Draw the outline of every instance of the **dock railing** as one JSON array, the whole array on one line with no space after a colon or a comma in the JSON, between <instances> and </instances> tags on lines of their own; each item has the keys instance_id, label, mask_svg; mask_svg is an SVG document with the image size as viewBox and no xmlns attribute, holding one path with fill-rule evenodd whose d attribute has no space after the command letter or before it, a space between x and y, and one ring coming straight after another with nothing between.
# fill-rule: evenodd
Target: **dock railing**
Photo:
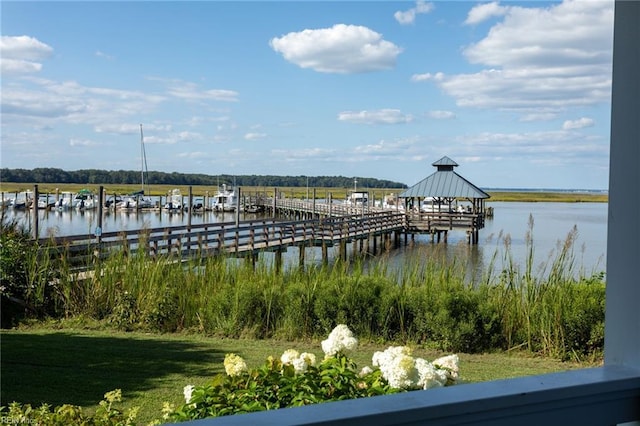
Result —
<instances>
[{"instance_id":1,"label":"dock railing","mask_svg":"<svg viewBox=\"0 0 640 426\"><path fill-rule=\"evenodd\" d=\"M89 234L54 238L45 238L38 240L41 254L51 257L64 257L70 267L78 271L91 269L96 261L107 258L116 250L132 255L141 250L153 258L165 256L186 260L192 258L219 255L231 255L240 256L254 254L259 251L267 251L284 250L288 247L297 245L304 246L333 245L343 241L349 241L403 229L405 222L403 214L384 212L370 212L362 216L337 216L305 220L286 221L270 219L174 226L103 233L97 236Z\"/></svg>"}]
</instances>

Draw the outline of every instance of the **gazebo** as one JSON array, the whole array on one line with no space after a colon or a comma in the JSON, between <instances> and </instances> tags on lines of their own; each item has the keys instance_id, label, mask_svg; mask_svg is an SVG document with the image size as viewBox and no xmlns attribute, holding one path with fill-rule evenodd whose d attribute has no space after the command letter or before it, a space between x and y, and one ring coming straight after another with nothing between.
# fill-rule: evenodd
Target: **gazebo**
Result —
<instances>
[{"instance_id":1,"label":"gazebo","mask_svg":"<svg viewBox=\"0 0 640 426\"><path fill-rule=\"evenodd\" d=\"M409 228L416 232L426 232L440 236L441 231L446 235L446 231L455 228L468 228L470 242L477 243L478 239L478 230L484 227L484 218L486 213L485 202L491 196L454 171L458 164L449 157L445 156L432 164L437 170L432 174L403 192L398 197L404 201L409 220Z\"/></svg>"}]
</instances>

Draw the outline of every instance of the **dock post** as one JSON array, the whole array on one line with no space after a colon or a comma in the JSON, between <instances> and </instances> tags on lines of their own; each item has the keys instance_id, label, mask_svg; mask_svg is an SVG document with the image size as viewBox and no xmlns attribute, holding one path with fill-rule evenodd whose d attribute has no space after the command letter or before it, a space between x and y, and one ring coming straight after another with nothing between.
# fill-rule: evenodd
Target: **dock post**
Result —
<instances>
[{"instance_id":1,"label":"dock post","mask_svg":"<svg viewBox=\"0 0 640 426\"><path fill-rule=\"evenodd\" d=\"M103 222L103 218L104 196L104 186L99 186L98 203L97 227L95 234L97 243L100 243L101 239L102 230Z\"/></svg>"},{"instance_id":2,"label":"dock post","mask_svg":"<svg viewBox=\"0 0 640 426\"><path fill-rule=\"evenodd\" d=\"M32 206L33 222L33 240L37 240L39 236L39 229L38 218L39 220L38 211L38 200L39 196L38 189L38 184L34 185ZM27 195L25 192L25 204L28 210L29 205Z\"/></svg>"},{"instance_id":3,"label":"dock post","mask_svg":"<svg viewBox=\"0 0 640 426\"><path fill-rule=\"evenodd\" d=\"M253 271L254 270L255 272L256 260L256 254L252 253L249 253L245 258L246 262L250 265L251 265Z\"/></svg>"},{"instance_id":4,"label":"dock post","mask_svg":"<svg viewBox=\"0 0 640 426\"><path fill-rule=\"evenodd\" d=\"M272 218L275 218L276 216L277 197L277 188L274 188L273 202L272 205Z\"/></svg>"},{"instance_id":5,"label":"dock post","mask_svg":"<svg viewBox=\"0 0 640 426\"><path fill-rule=\"evenodd\" d=\"M314 186L313 191L312 209L312 218L315 218L316 214L316 189Z\"/></svg>"},{"instance_id":6,"label":"dock post","mask_svg":"<svg viewBox=\"0 0 640 426\"><path fill-rule=\"evenodd\" d=\"M347 251L346 242L345 240L341 240L339 244L339 255L341 260L347 260Z\"/></svg>"},{"instance_id":7,"label":"dock post","mask_svg":"<svg viewBox=\"0 0 640 426\"><path fill-rule=\"evenodd\" d=\"M299 267L303 268L304 267L305 255L305 246L304 244L300 244L299 246L298 244L299 254Z\"/></svg>"},{"instance_id":8,"label":"dock post","mask_svg":"<svg viewBox=\"0 0 640 426\"><path fill-rule=\"evenodd\" d=\"M238 187L237 189L238 191L236 199L235 218L235 223L236 229L239 225L240 209L240 201L241 191L241 187Z\"/></svg>"},{"instance_id":9,"label":"dock post","mask_svg":"<svg viewBox=\"0 0 640 426\"><path fill-rule=\"evenodd\" d=\"M274 254L275 256L275 269L276 273L279 273L281 271L282 265L282 251L278 249L279 250L276 250Z\"/></svg>"},{"instance_id":10,"label":"dock post","mask_svg":"<svg viewBox=\"0 0 640 426\"><path fill-rule=\"evenodd\" d=\"M328 264L328 250L326 242L323 240L321 248L322 254L322 261L324 265Z\"/></svg>"},{"instance_id":11,"label":"dock post","mask_svg":"<svg viewBox=\"0 0 640 426\"><path fill-rule=\"evenodd\" d=\"M189 186L188 193L188 199L189 204L188 205L188 221L187 228L188 238L187 240L188 252L190 252L191 246L191 231L192 217L193 199L193 195L192 186Z\"/></svg>"}]
</instances>

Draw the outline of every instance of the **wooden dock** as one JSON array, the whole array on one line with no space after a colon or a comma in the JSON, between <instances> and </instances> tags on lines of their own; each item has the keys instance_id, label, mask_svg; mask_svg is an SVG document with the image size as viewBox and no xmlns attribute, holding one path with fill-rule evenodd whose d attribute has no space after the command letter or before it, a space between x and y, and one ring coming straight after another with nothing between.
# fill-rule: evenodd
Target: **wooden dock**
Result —
<instances>
[{"instance_id":1,"label":"wooden dock","mask_svg":"<svg viewBox=\"0 0 640 426\"><path fill-rule=\"evenodd\" d=\"M386 209L302 200L270 198L265 197L262 201L267 218L244 221L239 221L239 214L233 222L186 225L83 235L38 239L41 250L49 256L64 257L72 269L80 271L92 269L95 262L108 257L114 252L119 250L126 254L142 251L152 258L167 257L183 261L210 256L224 255L249 258L255 261L259 252L268 251L276 253L276 266L281 260L281 253L294 246L299 248L300 263L304 263L305 247L321 247L323 261L327 261L329 247L339 246L339 256L346 259L346 244L359 241L359 252L375 255L384 249L399 246L403 233L406 244L409 234L430 234L439 241L443 235L446 242L448 231L455 229L466 229L471 243L477 242L477 233L484 225L484 217L478 214L441 212L419 213L406 213L402 210Z\"/></svg>"},{"instance_id":2,"label":"wooden dock","mask_svg":"<svg viewBox=\"0 0 640 426\"><path fill-rule=\"evenodd\" d=\"M389 240L391 234L396 233L395 241L399 241L399 234L405 227L405 215L390 211L380 211L358 216L353 215L327 216L302 220L284 220L268 219L167 227L104 233L100 235L81 235L38 239L43 252L56 257L64 256L74 270L80 271L92 268L95 261L106 258L115 251L120 250L125 253L135 253L142 249L152 258L164 256L182 260L221 255L227 255L254 259L260 251L276 252L277 257L290 246L300 247L301 262L304 262L304 247L322 247L323 261L327 260L327 247L340 246L340 256L346 256L346 243L362 240L361 249L375 255Z\"/></svg>"}]
</instances>

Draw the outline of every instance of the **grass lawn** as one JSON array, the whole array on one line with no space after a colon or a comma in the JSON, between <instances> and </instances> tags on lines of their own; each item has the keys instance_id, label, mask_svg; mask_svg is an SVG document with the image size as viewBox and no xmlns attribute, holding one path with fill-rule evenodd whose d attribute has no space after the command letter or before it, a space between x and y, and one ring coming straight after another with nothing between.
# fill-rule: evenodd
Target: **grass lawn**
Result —
<instances>
[{"instance_id":1,"label":"grass lawn","mask_svg":"<svg viewBox=\"0 0 640 426\"><path fill-rule=\"evenodd\" d=\"M55 406L68 403L92 409L101 400L105 392L118 388L122 389L124 399L122 408L140 406L138 418L140 425L161 417L160 411L164 401L179 404L183 402L182 388L187 384L203 385L215 374L224 373L223 361L226 353L237 353L245 359L250 368L260 366L269 355L279 356L287 349L312 352L321 360L323 355L319 342L289 342L273 340L237 340L208 337L196 334L152 334L89 330L68 328L60 329L38 326L21 329L4 330L0 333L1 361L1 405L16 401L37 406L44 402ZM587 366L586 364L570 363L513 352L509 353L471 355L460 354L461 377L466 381L474 382L568 370ZM361 342L358 352L354 357L359 367L370 365L372 353L390 346ZM444 354L417 348L413 355L431 360Z\"/></svg>"}]
</instances>

